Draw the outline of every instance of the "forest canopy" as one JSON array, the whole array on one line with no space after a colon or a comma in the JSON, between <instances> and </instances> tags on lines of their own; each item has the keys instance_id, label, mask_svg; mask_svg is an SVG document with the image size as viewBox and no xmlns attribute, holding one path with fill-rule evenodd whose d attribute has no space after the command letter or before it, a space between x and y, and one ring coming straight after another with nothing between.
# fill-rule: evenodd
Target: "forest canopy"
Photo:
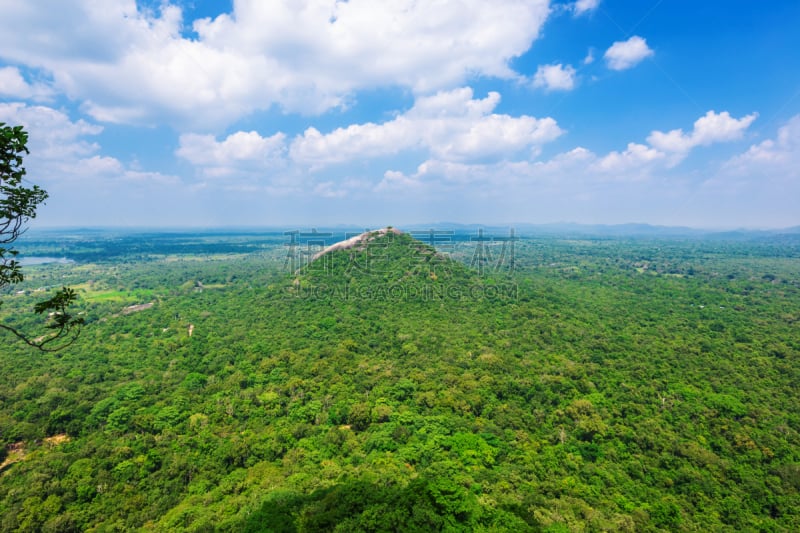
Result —
<instances>
[{"instance_id":1,"label":"forest canopy","mask_svg":"<svg viewBox=\"0 0 800 533\"><path fill-rule=\"evenodd\" d=\"M343 250L322 262L291 265L285 232L168 234L43 232L27 234L20 257L51 256L75 260L28 266L26 279L4 295L4 321L36 299L39 289L61 282L75 288L88 324L78 343L53 356L22 357L22 342L0 353L0 432L5 457L0 472L0 528L7 530L342 531L430 530L497 531L564 531L797 530L800 525L800 419L797 404L800 344L795 331L800 307L799 240L791 236L738 239L652 239L524 236L514 243L514 262L497 265L503 240L480 252L468 233L436 249L407 235L375 240L375 249ZM514 286L517 292L416 292L302 291L303 287L432 287L450 284L480 288Z\"/></svg>"}]
</instances>

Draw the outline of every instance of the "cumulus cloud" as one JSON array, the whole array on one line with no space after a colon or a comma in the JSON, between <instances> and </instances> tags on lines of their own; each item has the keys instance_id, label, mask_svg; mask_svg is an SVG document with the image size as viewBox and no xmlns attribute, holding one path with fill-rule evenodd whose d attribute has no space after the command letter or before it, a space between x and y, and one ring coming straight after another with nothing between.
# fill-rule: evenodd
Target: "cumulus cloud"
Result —
<instances>
[{"instance_id":1,"label":"cumulus cloud","mask_svg":"<svg viewBox=\"0 0 800 533\"><path fill-rule=\"evenodd\" d=\"M421 183L417 176L408 176L404 173L399 171L389 170L384 173L383 179L375 186L375 192L395 191L400 190L407 191L419 188Z\"/></svg>"},{"instance_id":2,"label":"cumulus cloud","mask_svg":"<svg viewBox=\"0 0 800 533\"><path fill-rule=\"evenodd\" d=\"M95 124L91 124L81 119L73 122L65 113L45 106L32 106L19 102L0 103L0 122L22 125L29 132L29 146L33 159L47 160L72 159L91 155L99 150L99 145L85 138L99 135L103 131L102 127Z\"/></svg>"},{"instance_id":3,"label":"cumulus cloud","mask_svg":"<svg viewBox=\"0 0 800 533\"><path fill-rule=\"evenodd\" d=\"M638 184L651 182L661 177L684 158L693 147L739 139L756 117L755 113L735 120L728 112L710 111L695 121L692 131L687 134L679 129L665 134L654 129L645 143L631 142L622 150L616 150L599 155L583 147L578 147L545 160L514 158L485 162L443 158L434 152L410 174L391 169L383 174L383 179L377 184L376 191L417 190L457 184L492 188L509 186L522 187L556 185L568 189L570 183L579 183L588 188L601 183ZM731 162L729 166L745 167L745 162L760 160L788 162L800 160L800 115L795 120L782 129L777 138L752 147L748 153Z\"/></svg>"},{"instance_id":4,"label":"cumulus cloud","mask_svg":"<svg viewBox=\"0 0 800 533\"><path fill-rule=\"evenodd\" d=\"M775 138L766 140L758 144L752 146L744 153L734 157L725 165L726 169L735 173L745 175L754 173L759 175L765 172L774 173L778 172L783 175L796 177L800 176L800 115L795 115L784 126L780 127Z\"/></svg>"},{"instance_id":5,"label":"cumulus cloud","mask_svg":"<svg viewBox=\"0 0 800 533\"><path fill-rule=\"evenodd\" d=\"M294 161L316 167L366 158L372 158L396 154L405 150L421 149L441 160L462 161L489 158L501 158L522 151L536 151L539 146L555 139L563 133L553 118L539 119L525 115L517 117L492 113L500 99L500 94L492 92L483 99L474 99L471 88L463 88L451 91L444 91L428 97L420 97L409 111L383 124L370 123L353 125L324 134L313 128L308 129L291 143L290 154Z\"/></svg>"},{"instance_id":6,"label":"cumulus cloud","mask_svg":"<svg viewBox=\"0 0 800 533\"><path fill-rule=\"evenodd\" d=\"M278 105L287 110L315 114L340 105L356 90L389 86L404 86L421 95L460 85L471 76L517 77L508 63L531 47L549 13L548 0L484 2L480 0L459 0L443 3L402 0L395 2L316 0L237 0L231 13L191 22L193 39L182 34L185 24L180 8L165 1L158 12L142 10L133 0L107 0L100 4L91 0L47 0L43 2L2 2L4 30L0 35L0 58L43 71L53 77L53 87L81 103L94 119L115 122L147 122L163 116L205 127L227 124L256 110Z\"/></svg>"},{"instance_id":7,"label":"cumulus cloud","mask_svg":"<svg viewBox=\"0 0 800 533\"><path fill-rule=\"evenodd\" d=\"M424 191L428 193L435 191L444 192L449 188L455 188L461 190L469 190L473 192L484 191L502 183L506 183L513 179L513 174L509 170L515 166L527 167L527 163L505 161L487 164L464 163L431 159L421 163L412 174L398 171L387 171L380 182L375 187L375 191L393 193L403 192L412 194Z\"/></svg>"},{"instance_id":8,"label":"cumulus cloud","mask_svg":"<svg viewBox=\"0 0 800 533\"><path fill-rule=\"evenodd\" d=\"M624 172L633 169L643 170L649 165L665 158L665 154L655 149L639 143L629 143L626 150L622 152L613 151L597 162L595 168L607 173L616 172Z\"/></svg>"},{"instance_id":9,"label":"cumulus cloud","mask_svg":"<svg viewBox=\"0 0 800 533\"><path fill-rule=\"evenodd\" d=\"M0 68L0 95L23 98L27 98L31 91L29 86L22 76L17 68L11 67Z\"/></svg>"},{"instance_id":10,"label":"cumulus cloud","mask_svg":"<svg viewBox=\"0 0 800 533\"><path fill-rule=\"evenodd\" d=\"M14 98L40 100L47 100L52 94L52 90L44 84L38 83L31 84L26 81L17 67L2 67L0 70L0 96Z\"/></svg>"},{"instance_id":11,"label":"cumulus cloud","mask_svg":"<svg viewBox=\"0 0 800 533\"><path fill-rule=\"evenodd\" d=\"M624 172L637 168L646 173L656 164L670 168L681 162L694 147L707 146L715 143L732 141L742 138L744 132L757 117L756 112L738 119L731 117L729 112L717 113L711 110L695 121L691 133L686 133L681 129L672 130L666 133L656 130L652 131L647 138L648 145L630 142L624 152L612 151L595 163L595 168L603 172Z\"/></svg>"},{"instance_id":12,"label":"cumulus cloud","mask_svg":"<svg viewBox=\"0 0 800 533\"><path fill-rule=\"evenodd\" d=\"M435 168L450 168L448 175L458 176L458 169L487 167L502 161L529 160L538 154L541 146L559 137L563 132L552 118L517 117L494 113L501 96L493 92L482 98L475 98L471 88L460 88L417 98L412 108L385 122L354 124L323 133L313 127L289 140L282 132L267 137L255 132L236 132L220 140L211 134L182 134L176 155L195 166L200 176L207 178L226 177L219 185L276 183L305 190L311 194L331 198L338 198L374 188L364 177L353 176L353 169L398 154L424 161L421 167L430 166L423 174L436 175ZM387 170L377 190L415 187L420 176L408 176L399 171Z\"/></svg>"},{"instance_id":13,"label":"cumulus cloud","mask_svg":"<svg viewBox=\"0 0 800 533\"><path fill-rule=\"evenodd\" d=\"M573 89L575 85L576 71L570 64L565 66L560 63L556 64L539 66L534 76L533 81L534 87L539 87L544 88L549 91L558 90L564 90L568 91Z\"/></svg>"},{"instance_id":14,"label":"cumulus cloud","mask_svg":"<svg viewBox=\"0 0 800 533\"><path fill-rule=\"evenodd\" d=\"M29 143L30 155L26 157L25 163L30 179L38 183L57 183L69 180L91 181L98 178L121 180L130 179L140 181L146 179L152 182L178 182L177 178L155 172L144 172L128 167L115 158L101 155L99 144L88 139L100 134L104 128L98 125L88 123L82 119L74 121L61 111L44 106L30 106L23 103L14 103L0 103L0 122L10 123L23 126L29 134Z\"/></svg>"},{"instance_id":15,"label":"cumulus cloud","mask_svg":"<svg viewBox=\"0 0 800 533\"><path fill-rule=\"evenodd\" d=\"M702 117L695 121L693 129L690 133L684 133L682 129L675 129L668 132L654 131L650 134L647 140L654 147L662 151L673 153L679 156L678 160L689 151L698 146L706 146L714 143L737 140L743 137L744 132L753 122L759 114L754 113L738 119L732 118L729 112L717 113L711 109Z\"/></svg>"},{"instance_id":16,"label":"cumulus cloud","mask_svg":"<svg viewBox=\"0 0 800 533\"><path fill-rule=\"evenodd\" d=\"M421 163L411 174L397 171L387 171L374 189L378 192L407 193L418 194L437 192L446 192L449 188L472 191L479 197L486 195L504 195L512 191L529 193L534 192L539 193L556 190L569 190L573 186L579 188L596 179L604 178L591 166L599 158L587 148L577 147L567 152L561 153L547 160L541 161L522 160L512 161L507 160L488 163L466 163L431 159Z\"/></svg>"},{"instance_id":17,"label":"cumulus cloud","mask_svg":"<svg viewBox=\"0 0 800 533\"><path fill-rule=\"evenodd\" d=\"M796 115L778 129L774 137L752 145L744 152L731 158L702 182L692 199L692 205L704 210L711 206L730 206L727 215L730 225L738 227L744 226L761 227L785 227L798 225L797 198L800 198L800 115Z\"/></svg>"},{"instance_id":18,"label":"cumulus cloud","mask_svg":"<svg viewBox=\"0 0 800 533\"><path fill-rule=\"evenodd\" d=\"M644 38L637 36L632 36L629 40L614 42L611 47L605 52L604 57L610 69L615 70L623 70L631 68L646 58L654 55L654 51L649 48Z\"/></svg>"},{"instance_id":19,"label":"cumulus cloud","mask_svg":"<svg viewBox=\"0 0 800 533\"><path fill-rule=\"evenodd\" d=\"M577 16L593 11L599 7L600 0L577 0L571 7L573 12Z\"/></svg>"},{"instance_id":20,"label":"cumulus cloud","mask_svg":"<svg viewBox=\"0 0 800 533\"><path fill-rule=\"evenodd\" d=\"M240 131L230 135L219 143L213 135L185 134L180 136L179 147L175 154L202 169L203 174L210 177L227 176L249 172L262 172L267 168L284 165L282 160L286 147L284 134L280 132L268 137L263 137L255 131L245 132Z\"/></svg>"}]
</instances>

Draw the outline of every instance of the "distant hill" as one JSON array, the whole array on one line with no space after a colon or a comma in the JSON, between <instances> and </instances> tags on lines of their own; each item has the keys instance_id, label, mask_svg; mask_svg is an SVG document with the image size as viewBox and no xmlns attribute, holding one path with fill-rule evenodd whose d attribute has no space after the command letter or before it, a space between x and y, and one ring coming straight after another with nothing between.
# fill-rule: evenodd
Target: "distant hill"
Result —
<instances>
[{"instance_id":1,"label":"distant hill","mask_svg":"<svg viewBox=\"0 0 800 533\"><path fill-rule=\"evenodd\" d=\"M513 228L520 236L535 236L540 235L562 237L582 236L603 237L646 237L736 239L749 239L769 237L780 235L800 235L800 226L778 229L761 230L755 229L718 230L695 228L684 226L664 226L641 223L606 224L585 224L566 222L542 224L521 223L502 225L493 224L489 225L452 223L442 222L433 224L414 224L403 227L408 230L448 229L460 232L474 232L480 229L489 232L507 232Z\"/></svg>"}]
</instances>

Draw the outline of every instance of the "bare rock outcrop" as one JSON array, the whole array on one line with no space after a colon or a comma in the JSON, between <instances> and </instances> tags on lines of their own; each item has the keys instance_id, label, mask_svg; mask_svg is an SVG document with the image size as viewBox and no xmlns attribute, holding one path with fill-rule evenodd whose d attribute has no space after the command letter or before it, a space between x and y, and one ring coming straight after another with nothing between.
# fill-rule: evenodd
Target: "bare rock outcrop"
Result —
<instances>
[{"instance_id":1,"label":"bare rock outcrop","mask_svg":"<svg viewBox=\"0 0 800 533\"><path fill-rule=\"evenodd\" d=\"M403 234L400 230L391 227L387 227L376 230L365 232L361 234L333 244L313 255L311 260L313 261L326 254L334 251L354 248L358 249L362 249L372 240L390 233L397 235Z\"/></svg>"}]
</instances>

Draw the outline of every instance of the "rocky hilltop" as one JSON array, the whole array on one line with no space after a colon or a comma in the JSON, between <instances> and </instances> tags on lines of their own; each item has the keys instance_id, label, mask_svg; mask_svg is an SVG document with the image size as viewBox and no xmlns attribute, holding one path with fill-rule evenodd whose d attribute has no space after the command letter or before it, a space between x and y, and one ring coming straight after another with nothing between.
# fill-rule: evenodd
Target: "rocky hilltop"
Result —
<instances>
[{"instance_id":1,"label":"rocky hilltop","mask_svg":"<svg viewBox=\"0 0 800 533\"><path fill-rule=\"evenodd\" d=\"M336 243L329 246L317 253L312 257L312 261L324 255L334 251L355 248L360 250L365 248L371 242L377 238L389 234L400 235L404 232L390 226L386 226L388 227L372 231L367 231L361 234Z\"/></svg>"}]
</instances>

